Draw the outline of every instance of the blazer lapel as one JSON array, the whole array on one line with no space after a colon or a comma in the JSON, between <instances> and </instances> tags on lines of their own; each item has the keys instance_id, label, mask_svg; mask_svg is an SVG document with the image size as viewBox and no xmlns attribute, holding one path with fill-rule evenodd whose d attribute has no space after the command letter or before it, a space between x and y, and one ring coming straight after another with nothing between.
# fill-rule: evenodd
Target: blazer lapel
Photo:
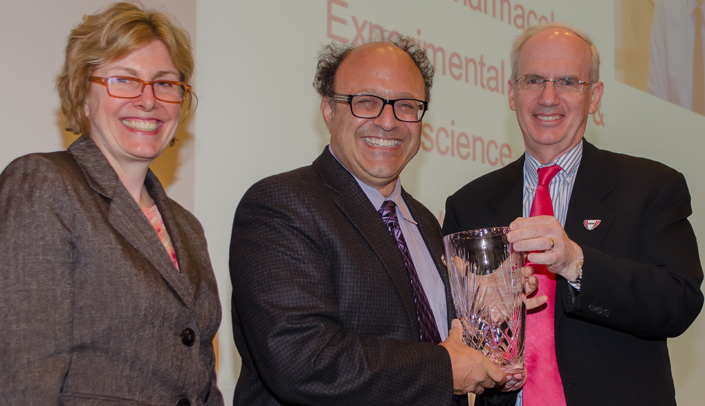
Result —
<instances>
[{"instance_id":1,"label":"blazer lapel","mask_svg":"<svg viewBox=\"0 0 705 406\"><path fill-rule=\"evenodd\" d=\"M327 148L322 153L313 164L322 178L324 185L334 193L333 200L344 214L357 229L362 237L366 240L371 248L380 259L396 286L399 294L404 304L409 322L412 327L414 336L419 337L420 333L413 293L407 269L395 240L381 219L379 214L357 183L353 176L334 158Z\"/></svg>"},{"instance_id":2,"label":"blazer lapel","mask_svg":"<svg viewBox=\"0 0 705 406\"><path fill-rule=\"evenodd\" d=\"M453 297L446 265L443 262L442 257L444 250L440 225L435 218L431 220L437 224L432 224L423 216L418 215L421 209L417 210L417 207L422 205L402 188L402 196L414 219L416 220L418 229L426 245L435 265L444 286L445 295L448 320L447 320L449 328L452 320L456 317L455 308L452 297Z\"/></svg>"},{"instance_id":3,"label":"blazer lapel","mask_svg":"<svg viewBox=\"0 0 705 406\"><path fill-rule=\"evenodd\" d=\"M609 229L614 217L614 213L602 204L603 199L615 188L613 179L609 174L601 151L585 140L583 154L572 192L566 219L565 230L569 237L578 243L594 248L599 248ZM600 220L600 225L590 230L585 223L586 220Z\"/></svg>"},{"instance_id":4,"label":"blazer lapel","mask_svg":"<svg viewBox=\"0 0 705 406\"><path fill-rule=\"evenodd\" d=\"M185 276L175 268L163 245L149 222L138 205L127 191L118 190L113 196L110 208L109 220L114 229L119 233L154 266L187 306L191 306L193 298L192 289Z\"/></svg>"},{"instance_id":5,"label":"blazer lapel","mask_svg":"<svg viewBox=\"0 0 705 406\"><path fill-rule=\"evenodd\" d=\"M100 150L90 138L80 137L68 148L81 168L88 182L92 189L110 201L110 207L108 217L110 223L121 236L148 261L156 268L162 277L187 306L191 306L193 302L193 287L185 276L177 271L159 238L139 206L126 189L110 164ZM166 214L169 219L169 210L162 211L162 207L168 207L162 203L167 198L160 185L161 193L154 193L153 197L157 203L162 217ZM158 201L162 201L161 207ZM167 219L165 223L168 229Z\"/></svg>"},{"instance_id":6,"label":"blazer lapel","mask_svg":"<svg viewBox=\"0 0 705 406\"><path fill-rule=\"evenodd\" d=\"M172 202L168 197L161 184L154 173L150 170L147 175L145 185L158 208L173 245L179 265L179 271L175 268L172 261L160 240L157 238L160 250L159 265L156 265L156 256L154 263L164 278L179 292L180 296L187 306L191 307L196 299L195 295L200 285L200 273L196 272L190 261L201 257L204 252L206 256L202 263L209 263L207 247L190 247L187 235L182 235L183 229L171 209ZM191 249L190 255L186 255L187 249Z\"/></svg>"},{"instance_id":7,"label":"blazer lapel","mask_svg":"<svg viewBox=\"0 0 705 406\"><path fill-rule=\"evenodd\" d=\"M496 214L495 221L497 226L507 226L518 217L522 217L523 185L523 169L525 156L522 157L506 166L499 181L494 189L490 194L488 198L488 203L492 209Z\"/></svg>"}]
</instances>

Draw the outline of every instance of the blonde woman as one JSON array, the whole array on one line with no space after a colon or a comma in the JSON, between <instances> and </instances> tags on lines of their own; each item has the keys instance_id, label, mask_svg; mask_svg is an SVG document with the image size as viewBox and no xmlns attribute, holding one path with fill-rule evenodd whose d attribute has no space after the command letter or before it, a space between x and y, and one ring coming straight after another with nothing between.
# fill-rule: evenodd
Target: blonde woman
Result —
<instances>
[{"instance_id":1,"label":"blonde woman","mask_svg":"<svg viewBox=\"0 0 705 406\"><path fill-rule=\"evenodd\" d=\"M189 82L194 65L188 34L163 14L125 3L117 3L85 20L70 33L64 68L57 82L68 129L82 135L66 151L23 156L9 165L0 176L0 319L3 331L3 344L0 348L0 398L5 405L223 405L223 399L216 385L213 339L222 318L217 289L201 225L193 215L169 198L149 166L174 139L182 110L192 97Z\"/></svg>"}]
</instances>

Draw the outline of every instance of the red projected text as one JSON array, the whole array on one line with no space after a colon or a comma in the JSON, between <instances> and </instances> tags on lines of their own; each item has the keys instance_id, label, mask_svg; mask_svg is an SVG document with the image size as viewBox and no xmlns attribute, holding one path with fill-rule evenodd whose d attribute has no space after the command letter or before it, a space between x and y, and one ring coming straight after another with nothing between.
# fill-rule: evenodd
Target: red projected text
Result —
<instances>
[{"instance_id":1,"label":"red projected text","mask_svg":"<svg viewBox=\"0 0 705 406\"><path fill-rule=\"evenodd\" d=\"M449 76L456 81L471 84L484 90L495 93L506 94L506 82L508 78L505 73L505 60L489 61L483 54L472 56L464 55L460 53L426 41L422 41L420 28L417 32L418 37L414 38L418 45L426 50L436 70L436 75ZM342 17L348 7L348 3L342 0L327 0L327 34L328 38L345 44L358 45L386 36L391 39L402 35L397 31L385 32L382 26L365 19L359 19L353 15ZM350 27L354 28L355 34L350 33Z\"/></svg>"},{"instance_id":2,"label":"red projected text","mask_svg":"<svg viewBox=\"0 0 705 406\"><path fill-rule=\"evenodd\" d=\"M504 22L506 16L506 22L520 30L524 30L532 25L554 22L554 12L550 11L550 18L546 15L539 15L533 10L526 11L523 5L517 3L513 5L511 1L507 0L454 0L454 2L466 6L471 10L483 13L494 18Z\"/></svg>"},{"instance_id":3,"label":"red projected text","mask_svg":"<svg viewBox=\"0 0 705 406\"><path fill-rule=\"evenodd\" d=\"M474 135L470 136L466 132L460 131L456 131L454 127L454 120L451 120L451 124L450 129L442 126L435 126L429 123L424 123L422 127L422 141L421 146L424 151L431 153L435 152L442 156L452 158L456 157L461 160L471 160L471 161L489 165L493 167L498 165L503 167L512 161L512 154L510 146L506 143L498 144L498 142L492 139L486 140L482 137Z\"/></svg>"}]
</instances>

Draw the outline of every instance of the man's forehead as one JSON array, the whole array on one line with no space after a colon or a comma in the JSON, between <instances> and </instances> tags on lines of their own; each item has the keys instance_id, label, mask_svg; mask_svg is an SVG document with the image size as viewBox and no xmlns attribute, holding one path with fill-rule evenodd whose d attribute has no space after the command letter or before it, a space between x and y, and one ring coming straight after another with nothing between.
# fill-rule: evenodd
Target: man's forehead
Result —
<instances>
[{"instance_id":1,"label":"man's forehead","mask_svg":"<svg viewBox=\"0 0 705 406\"><path fill-rule=\"evenodd\" d=\"M341 64L335 78L336 91L351 91L362 92L366 89L386 88L397 93L406 93L402 96L424 97L424 81L421 72L407 52L393 44L387 43L369 43L353 49ZM336 89L340 86L347 88L351 86L355 89Z\"/></svg>"},{"instance_id":2,"label":"man's forehead","mask_svg":"<svg viewBox=\"0 0 705 406\"><path fill-rule=\"evenodd\" d=\"M530 75L541 75L572 76L588 74L591 68L591 55L589 46L582 38L568 31L557 29L538 33L529 39L520 50L517 62L519 76Z\"/></svg>"},{"instance_id":3,"label":"man's forehead","mask_svg":"<svg viewBox=\"0 0 705 406\"><path fill-rule=\"evenodd\" d=\"M533 44L540 47L552 46L556 46L559 44L564 44L567 46L577 46L581 45L587 48L587 43L575 33L559 28L549 29L537 33L530 38L525 42L524 47L530 46Z\"/></svg>"}]
</instances>

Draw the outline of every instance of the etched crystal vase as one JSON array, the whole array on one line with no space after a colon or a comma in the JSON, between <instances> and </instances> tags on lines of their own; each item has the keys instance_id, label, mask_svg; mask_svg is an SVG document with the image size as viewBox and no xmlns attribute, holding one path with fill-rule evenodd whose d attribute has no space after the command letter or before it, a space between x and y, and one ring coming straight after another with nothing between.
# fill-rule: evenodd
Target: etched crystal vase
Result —
<instances>
[{"instance_id":1,"label":"etched crystal vase","mask_svg":"<svg viewBox=\"0 0 705 406\"><path fill-rule=\"evenodd\" d=\"M461 321L464 331L464 342L469 346L483 353L508 374L521 372L524 368L524 345L526 308L525 303L524 278L522 273L523 255L514 251L507 239L508 228L503 227L465 231L444 236L445 255L457 318Z\"/></svg>"}]
</instances>

